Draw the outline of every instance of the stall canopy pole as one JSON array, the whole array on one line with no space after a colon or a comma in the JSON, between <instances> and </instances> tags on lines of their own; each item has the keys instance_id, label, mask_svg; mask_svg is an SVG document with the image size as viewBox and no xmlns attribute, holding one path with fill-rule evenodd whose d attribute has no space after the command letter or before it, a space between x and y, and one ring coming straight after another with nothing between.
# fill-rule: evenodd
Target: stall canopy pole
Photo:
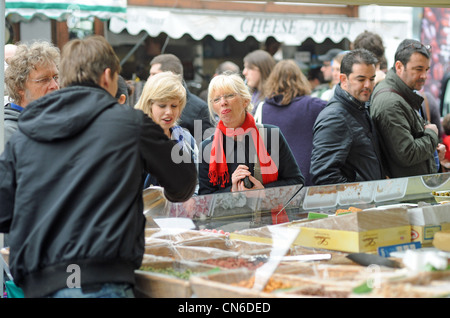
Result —
<instances>
[{"instance_id":1,"label":"stall canopy pole","mask_svg":"<svg viewBox=\"0 0 450 318\"><path fill-rule=\"evenodd\" d=\"M125 65L124 64L134 53L146 39L149 36L148 33L145 33L144 35L134 47L128 53L122 60L120 63L121 66Z\"/></svg>"},{"instance_id":2,"label":"stall canopy pole","mask_svg":"<svg viewBox=\"0 0 450 318\"><path fill-rule=\"evenodd\" d=\"M1 21L0 24L0 42L1 46L0 53L0 78L2 79L2 83L0 83L0 96L2 99L2 105L3 107L4 85L4 63L1 63L1 61L4 61L4 56L5 34L5 2L0 0L0 17ZM3 108L0 111L0 154L3 153L4 147L4 113ZM0 262L0 279L1 293L0 298L3 298L4 274L4 267L3 262ZM4 245L4 234L0 232L0 251Z\"/></svg>"}]
</instances>

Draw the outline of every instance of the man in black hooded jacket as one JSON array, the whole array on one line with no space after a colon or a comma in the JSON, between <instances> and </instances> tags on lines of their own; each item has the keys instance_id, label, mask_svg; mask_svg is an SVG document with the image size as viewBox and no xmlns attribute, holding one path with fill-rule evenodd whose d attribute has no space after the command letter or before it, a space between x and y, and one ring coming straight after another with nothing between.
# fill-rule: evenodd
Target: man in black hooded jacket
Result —
<instances>
[{"instance_id":1,"label":"man in black hooded jacket","mask_svg":"<svg viewBox=\"0 0 450 318\"><path fill-rule=\"evenodd\" d=\"M63 49L61 65L61 90L49 94L29 104L19 118L19 129L10 140L0 158L0 232L9 232L11 272L15 283L23 289L26 297L133 297L134 269L139 268L144 254L145 218L143 214L142 175L144 170L156 176L164 188L165 198L174 202L188 200L194 192L197 175L195 166L188 157L177 165L171 157L175 143L167 138L161 128L142 112L121 104L115 99L120 63L111 46L102 36L71 40Z\"/></svg>"},{"instance_id":2,"label":"man in black hooded jacket","mask_svg":"<svg viewBox=\"0 0 450 318\"><path fill-rule=\"evenodd\" d=\"M359 49L350 52L345 55L341 63L340 83L336 87L334 96L319 114L313 127L314 133L310 172L313 184L318 185L343 183L376 180L384 178L384 174L377 135L373 124L369 115L367 102L369 101L374 85L376 71L375 67L377 60L370 52L364 49Z\"/></svg>"}]
</instances>

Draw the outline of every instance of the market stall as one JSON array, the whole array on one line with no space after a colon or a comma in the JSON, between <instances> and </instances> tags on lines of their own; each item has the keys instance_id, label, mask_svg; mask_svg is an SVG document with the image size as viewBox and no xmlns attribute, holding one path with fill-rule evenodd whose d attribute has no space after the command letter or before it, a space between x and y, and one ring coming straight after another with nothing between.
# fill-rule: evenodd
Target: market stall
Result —
<instances>
[{"instance_id":1,"label":"market stall","mask_svg":"<svg viewBox=\"0 0 450 318\"><path fill-rule=\"evenodd\" d=\"M447 201L450 188L450 173L347 184L310 187L293 186L235 193L220 193L195 197L184 203L172 203L165 201L158 187L144 191L146 221L146 251L141 269L136 272L136 294L141 297L334 297L448 297L450 293L450 271L448 267L449 251L450 205Z\"/></svg>"}]
</instances>

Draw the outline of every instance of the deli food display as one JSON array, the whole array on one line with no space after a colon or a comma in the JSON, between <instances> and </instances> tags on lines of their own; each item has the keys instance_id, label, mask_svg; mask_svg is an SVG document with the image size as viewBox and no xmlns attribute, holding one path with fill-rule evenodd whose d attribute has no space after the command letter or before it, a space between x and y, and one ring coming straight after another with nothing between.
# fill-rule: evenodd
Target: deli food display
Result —
<instances>
[{"instance_id":1,"label":"deli food display","mask_svg":"<svg viewBox=\"0 0 450 318\"><path fill-rule=\"evenodd\" d=\"M170 203L163 198L162 191L152 191L144 212L147 219L145 256L141 268L136 271L136 293L138 297L281 297L285 298L308 297L372 298L385 297L450 297L450 199L450 173L441 174L346 184L306 187L300 185L234 193L217 193L212 195L196 196L183 203Z\"/></svg>"}]
</instances>

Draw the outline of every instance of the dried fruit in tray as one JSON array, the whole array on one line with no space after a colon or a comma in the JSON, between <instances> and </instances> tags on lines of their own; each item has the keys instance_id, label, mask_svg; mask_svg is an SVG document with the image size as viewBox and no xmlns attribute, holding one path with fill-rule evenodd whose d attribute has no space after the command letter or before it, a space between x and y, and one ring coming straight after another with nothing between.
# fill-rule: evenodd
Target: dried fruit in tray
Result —
<instances>
[{"instance_id":1,"label":"dried fruit in tray","mask_svg":"<svg viewBox=\"0 0 450 318\"><path fill-rule=\"evenodd\" d=\"M181 279L188 280L193 273L194 275L194 273L191 269L187 269L182 271L179 271L171 267L161 268L156 268L149 266L143 266L139 269L145 271L146 271L163 274L167 275L174 276Z\"/></svg>"},{"instance_id":2,"label":"dried fruit in tray","mask_svg":"<svg viewBox=\"0 0 450 318\"><path fill-rule=\"evenodd\" d=\"M276 290L292 288L291 284L272 278L270 278L267 283L263 290L263 292L270 293ZM242 280L242 281L236 283L232 283L231 285L241 287L247 288L251 289L254 284L255 278L254 276L246 280Z\"/></svg>"},{"instance_id":3,"label":"dried fruit in tray","mask_svg":"<svg viewBox=\"0 0 450 318\"><path fill-rule=\"evenodd\" d=\"M362 211L362 209L354 207L353 208L352 206L347 209L338 209L336 210L335 215L343 214L348 213L358 212Z\"/></svg>"},{"instance_id":4,"label":"dried fruit in tray","mask_svg":"<svg viewBox=\"0 0 450 318\"><path fill-rule=\"evenodd\" d=\"M202 263L229 269L246 268L250 270L254 270L260 267L264 264L264 262L259 260L253 261L242 258L229 257L225 258L220 258L214 259L214 258L202 261Z\"/></svg>"}]
</instances>

